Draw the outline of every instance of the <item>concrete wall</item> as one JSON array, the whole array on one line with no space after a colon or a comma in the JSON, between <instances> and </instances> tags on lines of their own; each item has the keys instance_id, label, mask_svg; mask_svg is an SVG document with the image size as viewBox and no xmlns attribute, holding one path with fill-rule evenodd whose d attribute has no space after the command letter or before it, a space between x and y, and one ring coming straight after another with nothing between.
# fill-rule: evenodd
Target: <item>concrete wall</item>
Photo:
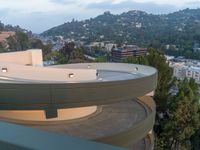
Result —
<instances>
[{"instance_id":1,"label":"concrete wall","mask_svg":"<svg viewBox=\"0 0 200 150\"><path fill-rule=\"evenodd\" d=\"M42 110L4 110L0 110L0 116L1 120L3 120L16 123L28 123L32 124L37 123L35 124L40 124L44 122L53 123L59 123L59 121L63 121L80 118L90 115L96 112L97 108L97 106L89 106L87 107L70 108L64 109L59 109L58 112L58 117L56 118L46 119L45 112Z\"/></svg>"},{"instance_id":2,"label":"concrete wall","mask_svg":"<svg viewBox=\"0 0 200 150\"><path fill-rule=\"evenodd\" d=\"M135 124L127 130L118 134L117 134L107 137L99 139L96 139L96 141L113 145L122 147L131 148L133 144L134 143L135 143L147 136L148 134L153 128L155 121L156 108L155 103L151 97L146 96L142 97L139 97L137 101L144 105L144 107L148 107L146 119L140 121L139 123ZM151 144L153 145L153 141L150 142L152 142Z\"/></svg>"},{"instance_id":3,"label":"concrete wall","mask_svg":"<svg viewBox=\"0 0 200 150\"><path fill-rule=\"evenodd\" d=\"M78 81L95 80L96 78L96 70L94 69L64 69L50 68L42 67L43 65L42 55L42 51L37 49L32 49L34 50L29 50L25 51L17 52L4 53L0 54L0 76L3 77L16 79L21 80L30 80L30 82L36 81L41 82L49 81L50 82L54 82L58 81L63 82L73 82ZM7 72L2 72L3 68L7 69ZM70 74L73 74L72 77L70 77Z\"/></svg>"},{"instance_id":4,"label":"concrete wall","mask_svg":"<svg viewBox=\"0 0 200 150\"><path fill-rule=\"evenodd\" d=\"M8 123L2 122L0 122L0 149L3 150L67 150L65 149L74 150L79 150L83 149L88 150L127 150L125 149L116 147L109 145L99 143L81 139L82 138L77 138L60 134L51 133L43 131L36 129L26 127Z\"/></svg>"},{"instance_id":5,"label":"concrete wall","mask_svg":"<svg viewBox=\"0 0 200 150\"><path fill-rule=\"evenodd\" d=\"M5 109L10 110L15 109L19 110L28 109L28 110L33 109L39 109L48 110L55 109L53 110L64 108L76 107L87 106L98 105L116 102L118 101L127 100L144 95L154 90L156 86L157 82L157 74L156 70L153 71L149 75L143 76L129 80L114 81L108 81L102 82L95 80L91 82L87 82L83 83L82 82L72 83L47 83L43 84L39 82L35 83L30 82L12 83L0 83L0 109Z\"/></svg>"},{"instance_id":6,"label":"concrete wall","mask_svg":"<svg viewBox=\"0 0 200 150\"><path fill-rule=\"evenodd\" d=\"M31 65L34 66L43 66L43 61L42 50L28 50L29 53L31 53L31 63L32 61Z\"/></svg>"},{"instance_id":7,"label":"concrete wall","mask_svg":"<svg viewBox=\"0 0 200 150\"><path fill-rule=\"evenodd\" d=\"M95 80L96 78L96 70L94 69L86 69L88 70L82 69L60 69L54 68L40 67L28 66L18 65L10 63L0 63L0 76L21 80L29 80L33 82L34 81L43 82L47 81L52 82L60 81L61 82L73 82L80 81ZM1 69L3 68L7 68L7 72L2 72ZM68 76L73 73L73 77Z\"/></svg>"},{"instance_id":8,"label":"concrete wall","mask_svg":"<svg viewBox=\"0 0 200 150\"><path fill-rule=\"evenodd\" d=\"M90 67L90 69L103 70L115 71L124 72L128 72L134 74L138 74L140 76L147 76L158 73L157 72L157 70L155 68L148 66L136 64L117 63L116 63L80 63L76 64L70 64L62 65L48 66L52 68L57 68L74 69L88 69L86 68Z\"/></svg>"},{"instance_id":9,"label":"concrete wall","mask_svg":"<svg viewBox=\"0 0 200 150\"><path fill-rule=\"evenodd\" d=\"M42 66L43 66L42 51L43 50L37 49L33 49L31 50L15 52L4 53L0 53L0 62L5 62L24 65Z\"/></svg>"},{"instance_id":10,"label":"concrete wall","mask_svg":"<svg viewBox=\"0 0 200 150\"><path fill-rule=\"evenodd\" d=\"M142 96L152 91L154 91L157 83L157 71L153 68L145 66L138 65L124 64L109 64L103 63L95 64L85 64L69 65L70 67L63 66L58 66L58 68L48 68L27 66L23 66L19 65L19 69L11 63L11 68L8 68L8 73L1 73L0 75L5 74L6 77L16 77L20 78L31 79L20 83L11 82L5 83L0 83L0 109L5 110L34 110L32 109L41 110L46 110L47 114L45 115L48 116L49 112L51 117L56 117L57 113L57 109L77 107L97 105L111 103L119 101L133 99L131 98ZM96 69L116 70L134 73L133 71L138 74L138 77L136 78L126 80L104 81L95 80L96 78ZM68 73L72 71L76 74L73 80L67 80L64 82L68 75ZM90 80L90 82L81 82L80 78L81 80ZM136 72L135 70L136 65L140 69ZM90 69L88 69L88 65L90 65ZM33 82L33 80L37 80L37 82ZM55 81L61 81L59 82L53 82ZM74 67L76 69L71 69ZM9 76L9 71L11 73Z\"/></svg>"}]
</instances>

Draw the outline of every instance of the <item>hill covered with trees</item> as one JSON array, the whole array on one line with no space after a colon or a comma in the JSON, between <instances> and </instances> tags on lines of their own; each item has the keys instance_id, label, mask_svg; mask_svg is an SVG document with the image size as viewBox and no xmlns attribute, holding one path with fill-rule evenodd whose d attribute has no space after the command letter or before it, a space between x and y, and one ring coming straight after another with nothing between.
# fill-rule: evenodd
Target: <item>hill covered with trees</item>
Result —
<instances>
[{"instance_id":1,"label":"hill covered with trees","mask_svg":"<svg viewBox=\"0 0 200 150\"><path fill-rule=\"evenodd\" d=\"M181 81L178 80L172 76L172 70L169 66L163 53L156 49L149 48L148 51L149 54L145 56L134 57L130 57L124 60L125 63L134 63L143 64L155 67L158 71L158 81L154 96L154 100L156 101L156 122L154 127L155 135L155 144L154 149L157 150L199 150L200 146L200 108L199 99L198 86L193 78L189 80L186 78ZM173 87L177 91L174 95L170 91Z\"/></svg>"},{"instance_id":2,"label":"hill covered with trees","mask_svg":"<svg viewBox=\"0 0 200 150\"><path fill-rule=\"evenodd\" d=\"M22 28L19 26L6 25L4 24L0 21L0 32L3 31L8 31L21 32L25 33L29 35L32 35L32 32Z\"/></svg>"},{"instance_id":3,"label":"hill covered with trees","mask_svg":"<svg viewBox=\"0 0 200 150\"><path fill-rule=\"evenodd\" d=\"M60 35L66 38L71 38L77 40L85 41L87 43L98 41L112 41L118 44L134 44L138 45L142 47L149 47L160 48L164 50L167 54L178 55L184 55L187 57L200 59L200 55L197 56L198 53L195 52L194 47L198 47L200 43L200 9L185 9L180 11L168 14L159 15L149 14L142 11L138 11L134 10L117 15L112 14L109 12L105 12L105 13L94 18L89 19L81 21L77 21L73 19L72 21L53 28L46 31L41 34L43 36L56 36ZM173 45L167 49L166 50L166 45Z\"/></svg>"},{"instance_id":4,"label":"hill covered with trees","mask_svg":"<svg viewBox=\"0 0 200 150\"><path fill-rule=\"evenodd\" d=\"M45 56L51 52L51 45L44 45L41 40L38 39L33 37L32 34L32 32L21 28L22 27L17 26L5 25L4 24L0 22L0 35L1 33L1 32L10 31L8 32L13 31L14 35L10 36L4 40L0 42L0 52L4 52L17 51L31 49L42 49L43 51L44 56Z\"/></svg>"}]
</instances>

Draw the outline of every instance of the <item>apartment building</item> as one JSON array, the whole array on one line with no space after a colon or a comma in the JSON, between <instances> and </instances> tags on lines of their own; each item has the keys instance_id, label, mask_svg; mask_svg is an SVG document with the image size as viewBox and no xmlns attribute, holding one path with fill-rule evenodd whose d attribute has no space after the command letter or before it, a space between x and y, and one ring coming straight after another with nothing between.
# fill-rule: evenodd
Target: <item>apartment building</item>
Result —
<instances>
[{"instance_id":1,"label":"apartment building","mask_svg":"<svg viewBox=\"0 0 200 150\"><path fill-rule=\"evenodd\" d=\"M145 48L141 48L136 45L127 45L125 46L120 48L116 48L112 49L111 53L112 61L115 62L120 62L124 59L129 58L127 57L138 56L146 55L147 53L147 49Z\"/></svg>"}]
</instances>

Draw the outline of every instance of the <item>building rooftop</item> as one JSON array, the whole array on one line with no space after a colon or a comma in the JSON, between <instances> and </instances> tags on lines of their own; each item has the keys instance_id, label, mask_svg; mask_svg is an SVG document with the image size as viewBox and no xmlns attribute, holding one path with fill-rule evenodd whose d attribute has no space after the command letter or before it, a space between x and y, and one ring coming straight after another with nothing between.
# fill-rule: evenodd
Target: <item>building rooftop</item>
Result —
<instances>
[{"instance_id":1,"label":"building rooftop","mask_svg":"<svg viewBox=\"0 0 200 150\"><path fill-rule=\"evenodd\" d=\"M23 52L0 54L0 103L0 119L6 121L25 125L53 132L65 134L94 140L100 142L133 149L138 150L153 146L152 130L155 120L155 104L152 98L145 95L155 90L157 83L157 70L151 67L137 64L113 63L86 63L59 65L44 67L42 59L41 50L30 50ZM43 140L32 142L31 139L35 140L38 136L36 132L20 129L17 131L11 129L8 133L11 132L7 137L1 136L0 142L4 140L6 141L3 146L11 145L17 141L15 147L23 148L38 149L49 142L52 149L55 148L54 142L60 145L55 149L62 149L66 144L62 138L48 138L50 134L41 133ZM73 146L78 149L83 142L74 140L68 140L72 143L67 146ZM93 147L91 143L91 149L97 146L103 150L104 148L95 144ZM16 140L10 135L14 132L14 137L21 137ZM88 146L82 145L86 150ZM30 137L26 138L26 132ZM135 143L138 146L134 147Z\"/></svg>"}]
</instances>

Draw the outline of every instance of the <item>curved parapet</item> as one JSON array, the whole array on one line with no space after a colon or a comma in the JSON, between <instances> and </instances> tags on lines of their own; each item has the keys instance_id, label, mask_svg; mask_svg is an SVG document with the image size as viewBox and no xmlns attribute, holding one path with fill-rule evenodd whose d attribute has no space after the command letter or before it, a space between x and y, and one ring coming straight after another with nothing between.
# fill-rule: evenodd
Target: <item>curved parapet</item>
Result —
<instances>
[{"instance_id":1,"label":"curved parapet","mask_svg":"<svg viewBox=\"0 0 200 150\"><path fill-rule=\"evenodd\" d=\"M1 120L22 124L51 131L84 138L123 147L140 150L151 148L153 144L152 131L155 120L155 116L156 110L154 100L148 96L152 96L156 87L157 81L157 70L151 67L137 64L111 63L94 63L72 64L43 67L42 62L41 51L30 50L25 52L17 52L16 55L20 58L15 58L13 53L0 54L0 116Z\"/></svg>"},{"instance_id":2,"label":"curved parapet","mask_svg":"<svg viewBox=\"0 0 200 150\"><path fill-rule=\"evenodd\" d=\"M87 106L87 107L69 108L63 109L59 109L58 112L58 117L54 118L47 119L43 110L19 110L21 111L15 110L0 110L0 118L3 120L16 123L27 124L32 124L53 123L60 123L61 121L72 120L80 118L84 118L84 117L96 114L99 110L100 108L97 109L97 106Z\"/></svg>"},{"instance_id":3,"label":"curved parapet","mask_svg":"<svg viewBox=\"0 0 200 150\"><path fill-rule=\"evenodd\" d=\"M133 64L109 63L87 63L85 64L62 65L45 68L41 67L37 68L31 66L23 66L24 71L26 71L28 67L29 72L24 74L22 78L14 78L14 76L6 76L6 73L4 73L4 78L9 78L6 80L4 79L0 80L0 110L45 110L47 114L51 114L50 117L56 116L57 109L77 107L87 106L98 105L106 104L130 99L134 97L138 97L146 94L154 90L156 86L157 71L154 68L146 66ZM77 78L74 82L67 80L62 79L58 74L60 80L53 80L54 77L55 79L58 71L61 74L65 74L64 70L69 71L73 74L72 78ZM52 80L38 80L39 76L33 76L31 80L31 72L40 74L39 70L45 74L45 70L51 70L50 74L46 74L47 77L52 76ZM78 72L81 70L86 73L83 80L81 80L81 76L82 72ZM91 80L90 75L96 75ZM74 77L77 75L79 78ZM53 76L54 72L56 76ZM91 71L95 70L95 72ZM67 71L67 75L69 77Z\"/></svg>"},{"instance_id":4,"label":"curved parapet","mask_svg":"<svg viewBox=\"0 0 200 150\"><path fill-rule=\"evenodd\" d=\"M155 122L155 117L156 109L155 104L152 98L147 96L142 96L144 97L140 97L137 99L139 103L141 103L144 107L146 111L146 118L135 124L127 130L116 134L98 139L95 140L101 142L118 146L131 148L133 145L133 143L136 143L143 138L147 136L147 134L152 134L151 131ZM153 145L153 141L151 141L151 145Z\"/></svg>"}]
</instances>

